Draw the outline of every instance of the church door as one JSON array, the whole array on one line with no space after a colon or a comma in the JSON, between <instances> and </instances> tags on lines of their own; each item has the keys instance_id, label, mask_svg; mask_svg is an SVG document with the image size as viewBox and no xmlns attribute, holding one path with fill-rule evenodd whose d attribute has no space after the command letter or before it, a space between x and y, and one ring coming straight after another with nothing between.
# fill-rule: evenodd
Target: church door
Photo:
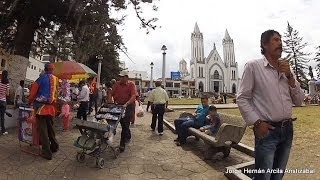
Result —
<instances>
[{"instance_id":1,"label":"church door","mask_svg":"<svg viewBox=\"0 0 320 180\"><path fill-rule=\"evenodd\" d=\"M235 95L236 91L236 85L234 83L232 86L232 93L234 93Z\"/></svg>"},{"instance_id":2,"label":"church door","mask_svg":"<svg viewBox=\"0 0 320 180\"><path fill-rule=\"evenodd\" d=\"M214 92L219 92L219 81L214 81Z\"/></svg>"},{"instance_id":3,"label":"church door","mask_svg":"<svg viewBox=\"0 0 320 180\"><path fill-rule=\"evenodd\" d=\"M200 80L199 85L199 92L203 92L204 88L204 86L202 82Z\"/></svg>"}]
</instances>

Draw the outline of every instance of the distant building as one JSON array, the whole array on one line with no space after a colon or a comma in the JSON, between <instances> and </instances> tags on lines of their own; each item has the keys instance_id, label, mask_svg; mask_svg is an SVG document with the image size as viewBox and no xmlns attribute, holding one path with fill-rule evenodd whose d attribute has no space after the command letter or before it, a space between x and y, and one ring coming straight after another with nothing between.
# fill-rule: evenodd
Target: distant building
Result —
<instances>
[{"instance_id":1,"label":"distant building","mask_svg":"<svg viewBox=\"0 0 320 180\"><path fill-rule=\"evenodd\" d=\"M200 92L214 92L218 93L222 92L233 93L237 93L238 83L239 85L238 66L235 57L234 47L234 43L227 30L225 31L225 35L222 41L223 47L223 60L217 50L215 44L213 44L213 48L207 57L204 56L204 50L203 35L200 31L197 23L196 22L193 33L191 33L191 52L190 69L191 79L196 81L196 85L195 83L196 89Z\"/></svg>"},{"instance_id":2,"label":"distant building","mask_svg":"<svg viewBox=\"0 0 320 180\"><path fill-rule=\"evenodd\" d=\"M125 61L119 61L119 66L122 70L126 69Z\"/></svg>"},{"instance_id":3,"label":"distant building","mask_svg":"<svg viewBox=\"0 0 320 180\"><path fill-rule=\"evenodd\" d=\"M33 57L29 57L29 62L26 74L26 79L25 77L26 84L29 84L37 79L44 70L44 64L50 62L48 61L42 61Z\"/></svg>"},{"instance_id":4,"label":"distant building","mask_svg":"<svg viewBox=\"0 0 320 180\"><path fill-rule=\"evenodd\" d=\"M183 58L179 63L179 71L182 79L186 78L189 74L188 70L187 69L187 63Z\"/></svg>"}]
</instances>

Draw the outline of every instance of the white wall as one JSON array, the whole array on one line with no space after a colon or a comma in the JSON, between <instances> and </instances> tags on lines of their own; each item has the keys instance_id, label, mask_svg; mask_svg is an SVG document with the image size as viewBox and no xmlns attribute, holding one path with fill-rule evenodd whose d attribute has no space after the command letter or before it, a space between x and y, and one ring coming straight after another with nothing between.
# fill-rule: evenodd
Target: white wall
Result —
<instances>
[{"instance_id":1,"label":"white wall","mask_svg":"<svg viewBox=\"0 0 320 180\"><path fill-rule=\"evenodd\" d=\"M29 57L29 65L27 69L26 78L26 80L33 81L34 81L38 78L40 74L44 69L44 62L41 61L31 57Z\"/></svg>"},{"instance_id":2,"label":"white wall","mask_svg":"<svg viewBox=\"0 0 320 180\"><path fill-rule=\"evenodd\" d=\"M128 72L129 78L136 78L140 79L140 73L141 75L142 80L150 80L149 76L148 75L147 71L140 71L132 70L134 71L130 71Z\"/></svg>"}]
</instances>

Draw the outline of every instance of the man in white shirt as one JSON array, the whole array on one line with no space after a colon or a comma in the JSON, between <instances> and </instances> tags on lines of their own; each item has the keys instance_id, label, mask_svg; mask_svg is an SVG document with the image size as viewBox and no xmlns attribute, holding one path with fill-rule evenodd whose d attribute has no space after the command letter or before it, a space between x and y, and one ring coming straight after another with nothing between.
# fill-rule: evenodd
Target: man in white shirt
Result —
<instances>
[{"instance_id":1,"label":"man in white shirt","mask_svg":"<svg viewBox=\"0 0 320 180\"><path fill-rule=\"evenodd\" d=\"M22 80L20 81L20 85L17 89L15 93L15 99L14 103L15 107L18 107L24 103L25 103L24 87L24 80Z\"/></svg>"},{"instance_id":2,"label":"man in white shirt","mask_svg":"<svg viewBox=\"0 0 320 180\"><path fill-rule=\"evenodd\" d=\"M89 95L90 93L89 88L84 80L83 80L79 82L79 86L81 87L81 90L78 96L77 95L77 99L80 103L80 105L77 112L77 118L80 119L87 120L87 114L89 106Z\"/></svg>"},{"instance_id":3,"label":"man in white shirt","mask_svg":"<svg viewBox=\"0 0 320 180\"><path fill-rule=\"evenodd\" d=\"M304 94L299 83L295 80L294 75L290 69L289 61L280 61L282 50L282 43L280 34L276 31L272 30L268 30L261 34L260 44L263 57L259 59L250 61L246 64L240 85L238 95L236 100L243 118L248 125L254 125L255 145L255 169L261 170L266 173L256 173L254 179L257 180L267 180L271 179L278 180L283 178L289 156L293 138L292 105L300 106L304 98ZM278 170L280 173L271 173L267 170Z\"/></svg>"}]
</instances>

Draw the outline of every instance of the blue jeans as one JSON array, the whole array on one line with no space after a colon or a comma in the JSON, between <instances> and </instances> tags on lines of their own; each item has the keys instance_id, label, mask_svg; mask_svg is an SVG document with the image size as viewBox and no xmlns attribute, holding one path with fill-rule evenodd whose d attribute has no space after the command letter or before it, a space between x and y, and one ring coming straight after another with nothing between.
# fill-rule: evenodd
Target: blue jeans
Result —
<instances>
[{"instance_id":1,"label":"blue jeans","mask_svg":"<svg viewBox=\"0 0 320 180\"><path fill-rule=\"evenodd\" d=\"M293 126L291 122L289 126L283 127L277 127L273 130L269 130L267 136L263 138L259 138L255 137L255 169L263 169L266 173L258 173L254 176L253 180L278 180L282 179L287 163L289 156L293 138ZM268 168L270 170L276 170L277 168L280 169L280 173L267 173ZM282 169L282 174L281 172Z\"/></svg>"},{"instance_id":2,"label":"blue jeans","mask_svg":"<svg viewBox=\"0 0 320 180\"><path fill-rule=\"evenodd\" d=\"M190 127L199 128L198 126L196 127L195 123L195 119L189 117L185 117L183 118L179 118L174 121L175 126L176 130L177 135L178 133L178 139L180 143L186 143L186 139L188 136L188 128Z\"/></svg>"}]
</instances>

